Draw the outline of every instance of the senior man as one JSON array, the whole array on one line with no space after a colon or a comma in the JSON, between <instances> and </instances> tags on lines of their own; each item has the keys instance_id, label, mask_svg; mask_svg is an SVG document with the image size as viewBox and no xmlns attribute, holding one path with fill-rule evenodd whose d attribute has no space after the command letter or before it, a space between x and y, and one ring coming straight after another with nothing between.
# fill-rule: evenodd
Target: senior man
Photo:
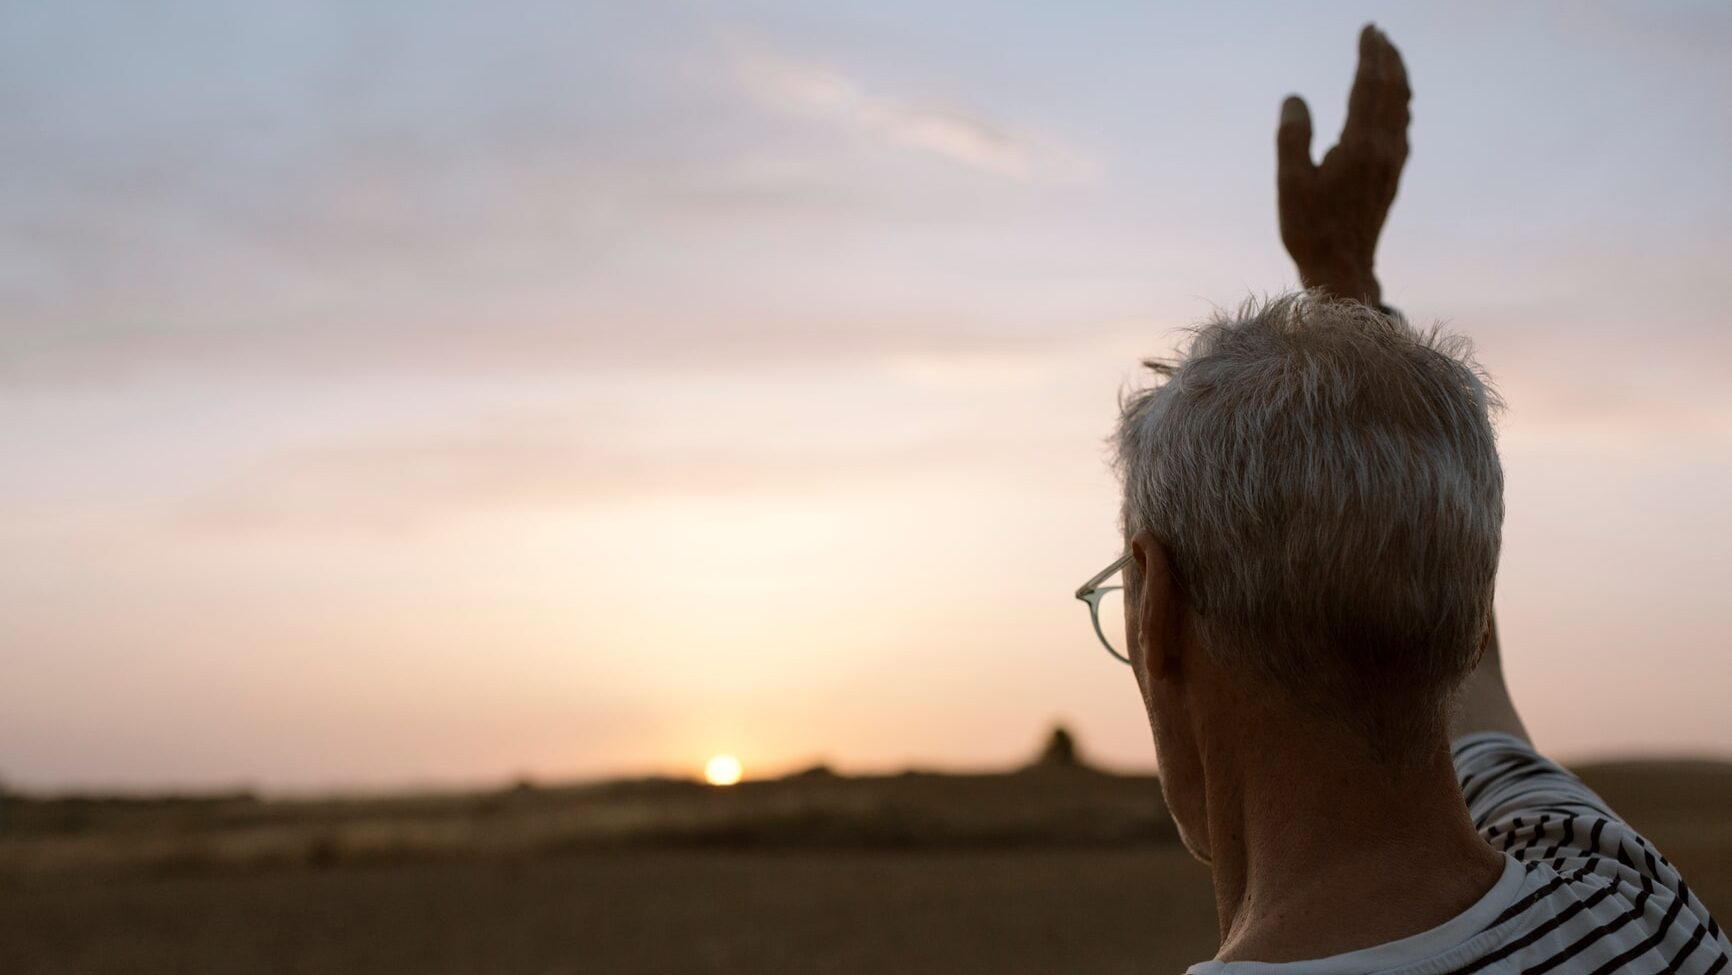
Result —
<instances>
[{"instance_id":1,"label":"senior man","mask_svg":"<svg viewBox=\"0 0 1732 975\"><path fill-rule=\"evenodd\" d=\"M1127 553L1082 589L1105 643L1132 666L1152 728L1165 797L1186 848L1212 868L1221 939L1217 958L1191 967L1195 975L1236 973L1719 972L1732 946L1675 868L1575 777L1535 752L1503 682L1491 609L1503 518L1502 475L1490 417L1498 402L1462 340L1416 330L1382 307L1372 254L1407 155L1408 84L1399 53L1368 25L1341 142L1314 166L1305 103L1288 99L1277 136L1281 233L1309 291L1247 306L1199 326L1178 362L1152 364L1163 381L1125 402L1117 438ZM1123 630L1100 605L1122 580Z\"/></svg>"}]
</instances>

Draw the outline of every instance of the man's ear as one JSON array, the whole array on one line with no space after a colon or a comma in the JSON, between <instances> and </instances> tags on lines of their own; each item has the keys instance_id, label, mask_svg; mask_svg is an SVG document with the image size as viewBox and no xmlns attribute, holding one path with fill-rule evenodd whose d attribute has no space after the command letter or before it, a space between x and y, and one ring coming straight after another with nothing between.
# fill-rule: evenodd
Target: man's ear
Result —
<instances>
[{"instance_id":1,"label":"man's ear","mask_svg":"<svg viewBox=\"0 0 1732 975\"><path fill-rule=\"evenodd\" d=\"M1140 656L1149 676L1156 679L1172 679L1178 676L1182 653L1180 622L1186 609L1172 572L1169 556L1163 543L1147 531L1138 531L1131 540L1130 547L1134 569L1133 577L1127 581L1135 586L1136 626L1136 645L1130 649Z\"/></svg>"}]
</instances>

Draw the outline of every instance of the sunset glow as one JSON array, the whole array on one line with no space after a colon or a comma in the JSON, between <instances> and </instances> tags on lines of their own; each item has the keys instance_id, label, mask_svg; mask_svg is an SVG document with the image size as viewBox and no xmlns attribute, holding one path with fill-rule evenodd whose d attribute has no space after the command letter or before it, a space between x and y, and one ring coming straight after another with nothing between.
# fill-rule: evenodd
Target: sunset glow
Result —
<instances>
[{"instance_id":1,"label":"sunset glow","mask_svg":"<svg viewBox=\"0 0 1732 975\"><path fill-rule=\"evenodd\" d=\"M741 763L735 756L724 754L713 756L706 764L704 773L706 782L715 786L732 786L741 781L743 770Z\"/></svg>"}]
</instances>

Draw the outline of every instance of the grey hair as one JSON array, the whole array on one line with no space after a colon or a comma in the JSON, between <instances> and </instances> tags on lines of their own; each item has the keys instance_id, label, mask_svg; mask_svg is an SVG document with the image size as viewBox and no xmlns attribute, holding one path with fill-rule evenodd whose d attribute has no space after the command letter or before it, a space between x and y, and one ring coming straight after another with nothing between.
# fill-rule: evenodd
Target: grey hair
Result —
<instances>
[{"instance_id":1,"label":"grey hair","mask_svg":"<svg viewBox=\"0 0 1732 975\"><path fill-rule=\"evenodd\" d=\"M1503 522L1503 480L1492 419L1503 406L1465 338L1419 329L1370 307L1302 292L1247 302L1196 327L1177 361L1147 363L1165 381L1123 397L1116 446L1126 538L1145 529L1162 542L1206 653L1218 661L1237 661L1363 737L1378 756L1399 762L1414 758L1444 736L1449 699L1475 665L1491 607Z\"/></svg>"}]
</instances>

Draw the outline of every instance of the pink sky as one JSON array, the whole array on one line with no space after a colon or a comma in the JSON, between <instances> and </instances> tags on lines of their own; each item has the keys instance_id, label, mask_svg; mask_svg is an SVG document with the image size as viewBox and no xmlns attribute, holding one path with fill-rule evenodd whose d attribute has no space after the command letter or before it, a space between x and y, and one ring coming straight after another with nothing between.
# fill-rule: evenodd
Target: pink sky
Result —
<instances>
[{"instance_id":1,"label":"pink sky","mask_svg":"<svg viewBox=\"0 0 1732 975\"><path fill-rule=\"evenodd\" d=\"M1072 589L1120 551L1105 447L1119 389L1213 305L1295 284L1273 226L1272 126L1282 95L1306 94L1322 136L1339 126L1361 9L1234 11L898 4L583 5L330 7L280 3L92 26L75 3L4 15L0 61L17 104L0 233L0 747L0 778L28 787L379 786L697 770L711 753L738 753L751 775L824 760L845 769L1012 764L1060 719L1104 762L1146 768L1152 757L1130 674L1096 646ZM1502 427L1509 509L1499 601L1510 679L1530 727L1559 756L1732 752L1732 605L1719 590L1732 576L1732 326L1728 328L1732 70L1720 56L1732 18L1712 4L1554 3L1508 13L1490 5L1405 6L1380 22L1406 54L1415 85L1414 155L1379 260L1388 300L1473 337L1511 407Z\"/></svg>"}]
</instances>

